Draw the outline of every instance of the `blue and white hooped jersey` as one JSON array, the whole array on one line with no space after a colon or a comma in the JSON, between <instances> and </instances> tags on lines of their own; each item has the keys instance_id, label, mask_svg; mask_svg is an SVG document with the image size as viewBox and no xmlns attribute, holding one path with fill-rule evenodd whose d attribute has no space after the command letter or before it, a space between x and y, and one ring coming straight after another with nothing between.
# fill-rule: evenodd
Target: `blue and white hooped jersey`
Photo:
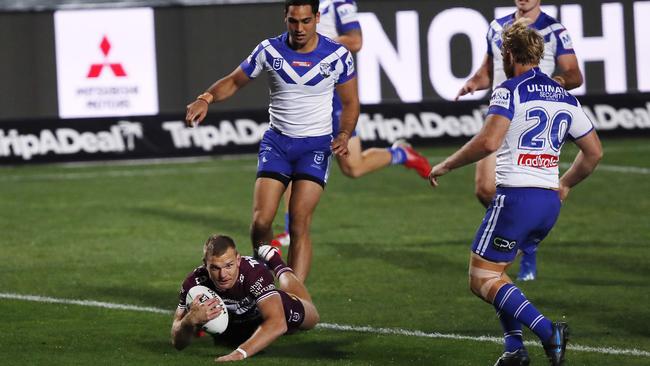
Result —
<instances>
[{"instance_id":1,"label":"blue and white hooped jersey","mask_svg":"<svg viewBox=\"0 0 650 366\"><path fill-rule=\"evenodd\" d=\"M264 69L269 75L270 98L269 111L271 124L285 134L292 137L324 136L332 133L332 100L336 84L343 84L356 76L354 61L350 52L342 45L322 35L318 34L318 46L310 53L300 53L293 50L288 46L288 34L284 33L278 37L267 39L259 44L248 58L241 63L240 67L251 79L256 78Z\"/></svg>"},{"instance_id":2,"label":"blue and white hooped jersey","mask_svg":"<svg viewBox=\"0 0 650 366\"><path fill-rule=\"evenodd\" d=\"M541 12L536 21L529 26L535 29L543 36L545 44L544 54L540 63L540 68L546 75L552 75L556 66L556 59L560 56L566 54L574 54L572 41L565 27L554 18L543 12ZM501 54L502 36L503 29L515 21L515 13L492 21L487 33L487 52L493 59L494 74L493 75L493 88L505 81L506 77L503 67L503 59Z\"/></svg>"},{"instance_id":3,"label":"blue and white hooped jersey","mask_svg":"<svg viewBox=\"0 0 650 366\"><path fill-rule=\"evenodd\" d=\"M353 0L322 0L319 5L320 17L320 22L317 27L319 33L333 39L352 30L359 29L361 28L358 21L357 10L357 3Z\"/></svg>"},{"instance_id":4,"label":"blue and white hooped jersey","mask_svg":"<svg viewBox=\"0 0 650 366\"><path fill-rule=\"evenodd\" d=\"M493 90L487 115L497 114L508 118L511 122L503 143L497 152L496 165L496 186L513 187L525 187L558 188L558 165L561 148L567 137L576 140L588 134L594 127L583 111L579 101L555 81L536 67L522 74L506 81Z\"/></svg>"}]
</instances>

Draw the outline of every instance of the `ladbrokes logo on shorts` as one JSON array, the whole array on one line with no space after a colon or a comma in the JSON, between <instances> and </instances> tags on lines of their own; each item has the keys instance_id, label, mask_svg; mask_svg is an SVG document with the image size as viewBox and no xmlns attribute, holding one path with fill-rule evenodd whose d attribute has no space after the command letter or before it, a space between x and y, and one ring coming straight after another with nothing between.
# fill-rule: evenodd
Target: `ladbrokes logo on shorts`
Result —
<instances>
[{"instance_id":1,"label":"ladbrokes logo on shorts","mask_svg":"<svg viewBox=\"0 0 650 366\"><path fill-rule=\"evenodd\" d=\"M152 115L158 114L158 102L153 11L149 8L78 11L56 11L55 16L55 29L57 72L59 115L63 118L106 117L119 116Z\"/></svg>"}]
</instances>

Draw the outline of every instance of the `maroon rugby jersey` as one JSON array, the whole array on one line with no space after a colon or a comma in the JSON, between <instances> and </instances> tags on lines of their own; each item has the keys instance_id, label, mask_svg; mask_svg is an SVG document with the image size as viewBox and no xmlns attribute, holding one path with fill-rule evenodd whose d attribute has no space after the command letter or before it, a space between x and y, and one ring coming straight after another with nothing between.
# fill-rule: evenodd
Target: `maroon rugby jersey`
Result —
<instances>
[{"instance_id":1,"label":"maroon rugby jersey","mask_svg":"<svg viewBox=\"0 0 650 366\"><path fill-rule=\"evenodd\" d=\"M198 267L189 274L183 282L180 291L178 308L187 310L186 298L187 294L191 288L197 285L205 286L215 291L222 299L226 305L231 322L239 322L257 319L261 315L257 307L258 302L268 297L279 293L275 286L273 276L265 266L253 258L248 256L242 256L240 260L239 277L231 289L223 291L218 289L210 279L207 268L203 265Z\"/></svg>"}]
</instances>

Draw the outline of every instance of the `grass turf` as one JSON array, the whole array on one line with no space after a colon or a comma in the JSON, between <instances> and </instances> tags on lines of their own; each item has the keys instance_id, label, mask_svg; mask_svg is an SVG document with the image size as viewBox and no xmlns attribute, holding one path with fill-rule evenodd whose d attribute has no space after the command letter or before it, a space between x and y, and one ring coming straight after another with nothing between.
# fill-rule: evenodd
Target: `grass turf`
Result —
<instances>
[{"instance_id":1,"label":"grass turf","mask_svg":"<svg viewBox=\"0 0 650 366\"><path fill-rule=\"evenodd\" d=\"M200 262L202 243L211 232L232 234L244 254L250 254L248 240L255 159L249 156L230 160L214 160L200 163L132 166L29 166L0 168L0 292L93 300L174 309L181 279ZM434 191L411 171L396 166L357 180L344 179L336 167L313 220L314 261L308 285L325 323L395 328L471 336L500 336L501 330L492 308L470 294L467 288L467 263L470 243L484 213L473 195L473 167L466 167L441 178L441 186ZM533 303L548 317L567 320L572 328L572 343L589 347L650 350L649 267L647 259L650 253L648 174L600 170L572 192L553 231L539 249L539 280L519 286ZM229 348L214 346L207 336L180 353L169 346L170 315L0 299L0 353L6 365L127 365L210 364L214 356L230 352ZM502 351L497 343L316 329L306 333L282 338L261 354L246 361L251 364L280 365L288 364L379 365L388 364L491 365ZM605 156L602 164L650 168L648 139L604 140ZM569 351L567 365L637 365L650 363L650 357ZM529 347L534 365L546 365L541 347ZM450 147L423 149L426 156L442 157L454 150ZM567 145L561 162L570 162L576 150ZM533 333L525 331L525 339L535 339ZM281 229L283 218L278 214L277 229Z\"/></svg>"}]
</instances>

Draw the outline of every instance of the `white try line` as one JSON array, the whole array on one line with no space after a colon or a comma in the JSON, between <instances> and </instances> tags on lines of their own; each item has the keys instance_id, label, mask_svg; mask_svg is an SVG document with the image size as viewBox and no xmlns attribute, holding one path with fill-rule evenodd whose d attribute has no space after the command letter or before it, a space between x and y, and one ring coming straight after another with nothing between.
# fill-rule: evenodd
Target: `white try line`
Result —
<instances>
[{"instance_id":1,"label":"white try line","mask_svg":"<svg viewBox=\"0 0 650 366\"><path fill-rule=\"evenodd\" d=\"M408 336L413 337L449 339L502 344L503 340L500 338L488 336L468 336L453 334L448 334L435 332L431 333L415 330L410 330L398 328L381 328L366 326L356 326L327 323L319 323L317 328L339 331L357 332L386 335ZM92 307L153 313L170 315L174 312L166 309L124 304L120 304L87 300L65 299L41 296L29 295L24 295L12 293L0 293L0 299L18 300L45 303L67 304ZM587 352L616 355L624 355L644 357L650 357L650 352L637 349L622 349L610 347L595 347L570 344L566 348L575 351ZM536 346L541 347L540 343L532 341L525 341L526 346Z\"/></svg>"}]
</instances>

